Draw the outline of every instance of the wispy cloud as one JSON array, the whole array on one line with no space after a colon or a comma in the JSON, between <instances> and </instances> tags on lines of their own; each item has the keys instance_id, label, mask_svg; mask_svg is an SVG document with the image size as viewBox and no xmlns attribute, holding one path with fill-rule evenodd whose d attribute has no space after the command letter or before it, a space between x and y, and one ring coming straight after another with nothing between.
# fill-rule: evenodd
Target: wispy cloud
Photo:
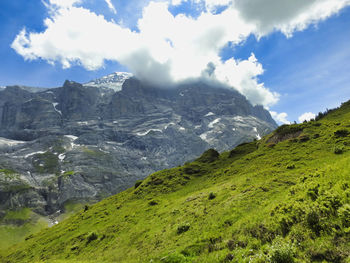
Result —
<instances>
[{"instance_id":1,"label":"wispy cloud","mask_svg":"<svg viewBox=\"0 0 350 263\"><path fill-rule=\"evenodd\" d=\"M105 0L105 2L106 2L108 6L112 13L113 12L115 14L117 14L117 10L116 9L112 3L111 0Z\"/></svg>"}]
</instances>

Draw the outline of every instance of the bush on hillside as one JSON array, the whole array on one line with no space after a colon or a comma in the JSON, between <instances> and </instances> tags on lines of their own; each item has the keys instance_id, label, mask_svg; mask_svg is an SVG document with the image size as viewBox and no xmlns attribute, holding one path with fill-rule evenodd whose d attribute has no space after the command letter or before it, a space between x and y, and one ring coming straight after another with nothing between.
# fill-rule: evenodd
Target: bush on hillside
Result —
<instances>
[{"instance_id":1,"label":"bush on hillside","mask_svg":"<svg viewBox=\"0 0 350 263\"><path fill-rule=\"evenodd\" d=\"M91 243L90 242L97 239L98 237L98 235L94 232L90 232L87 236L86 240L87 238L87 243Z\"/></svg>"},{"instance_id":2,"label":"bush on hillside","mask_svg":"<svg viewBox=\"0 0 350 263\"><path fill-rule=\"evenodd\" d=\"M289 164L285 167L290 170L292 169L295 169L295 165L293 164Z\"/></svg>"},{"instance_id":3,"label":"bush on hillside","mask_svg":"<svg viewBox=\"0 0 350 263\"><path fill-rule=\"evenodd\" d=\"M137 180L135 183L134 188L136 189L137 188L142 184L143 180Z\"/></svg>"},{"instance_id":4,"label":"bush on hillside","mask_svg":"<svg viewBox=\"0 0 350 263\"><path fill-rule=\"evenodd\" d=\"M154 200L152 200L148 203L151 207L152 206L158 205L158 202Z\"/></svg>"},{"instance_id":5,"label":"bush on hillside","mask_svg":"<svg viewBox=\"0 0 350 263\"><path fill-rule=\"evenodd\" d=\"M334 146L333 150L334 154L342 154L344 150L345 149L341 146Z\"/></svg>"},{"instance_id":6,"label":"bush on hillside","mask_svg":"<svg viewBox=\"0 0 350 263\"><path fill-rule=\"evenodd\" d=\"M325 109L327 110L323 112L319 112L317 116L315 117L315 121L317 121L323 118L328 115L328 114L337 110L338 109L340 108L338 106L337 108L331 109ZM342 105L344 105L343 103Z\"/></svg>"},{"instance_id":7,"label":"bush on hillside","mask_svg":"<svg viewBox=\"0 0 350 263\"><path fill-rule=\"evenodd\" d=\"M310 229L318 236L319 235L321 230L320 219L319 211L313 210L311 210L306 216L306 221L309 228Z\"/></svg>"},{"instance_id":8,"label":"bush on hillside","mask_svg":"<svg viewBox=\"0 0 350 263\"><path fill-rule=\"evenodd\" d=\"M315 201L318 197L319 193L319 186L320 188L319 184L318 184L314 186L309 188L308 190L307 188L307 196L308 196L313 200L311 201Z\"/></svg>"},{"instance_id":9,"label":"bush on hillside","mask_svg":"<svg viewBox=\"0 0 350 263\"><path fill-rule=\"evenodd\" d=\"M196 160L199 162L206 163L210 163L215 161L219 158L220 154L214 149L210 149L206 151Z\"/></svg>"},{"instance_id":10,"label":"bush on hillside","mask_svg":"<svg viewBox=\"0 0 350 263\"><path fill-rule=\"evenodd\" d=\"M293 263L294 261L294 255L295 253L294 248L291 244L287 243L281 238L277 238L273 243L273 244L270 249L269 256L270 254L270 261L273 263Z\"/></svg>"},{"instance_id":11,"label":"bush on hillside","mask_svg":"<svg viewBox=\"0 0 350 263\"><path fill-rule=\"evenodd\" d=\"M300 142L305 142L309 140L310 138L308 135L304 134L303 134L298 137L298 138Z\"/></svg>"},{"instance_id":12,"label":"bush on hillside","mask_svg":"<svg viewBox=\"0 0 350 263\"><path fill-rule=\"evenodd\" d=\"M350 206L349 204L345 204L344 206L339 209L338 213L344 227L350 227Z\"/></svg>"},{"instance_id":13,"label":"bush on hillside","mask_svg":"<svg viewBox=\"0 0 350 263\"><path fill-rule=\"evenodd\" d=\"M285 124L280 126L275 130L275 134L279 135L280 136L285 136L290 134L294 134L303 130L303 127L301 125L295 124L287 125L289 124Z\"/></svg>"},{"instance_id":14,"label":"bush on hillside","mask_svg":"<svg viewBox=\"0 0 350 263\"><path fill-rule=\"evenodd\" d=\"M229 262L233 261L234 257L234 255L230 253L228 254L227 254L224 260L224 262Z\"/></svg>"},{"instance_id":15,"label":"bush on hillside","mask_svg":"<svg viewBox=\"0 0 350 263\"><path fill-rule=\"evenodd\" d=\"M254 152L257 148L257 144L253 142L251 143L243 143L237 146L237 147L230 151L229 158L235 157L244 154L248 154Z\"/></svg>"},{"instance_id":16,"label":"bush on hillside","mask_svg":"<svg viewBox=\"0 0 350 263\"><path fill-rule=\"evenodd\" d=\"M189 262L186 259L186 257L184 255L176 253L169 255L160 259L161 262L164 263L178 263Z\"/></svg>"},{"instance_id":17,"label":"bush on hillside","mask_svg":"<svg viewBox=\"0 0 350 263\"><path fill-rule=\"evenodd\" d=\"M340 129L334 132L335 137L347 137L349 135L349 131L346 129Z\"/></svg>"},{"instance_id":18,"label":"bush on hillside","mask_svg":"<svg viewBox=\"0 0 350 263\"><path fill-rule=\"evenodd\" d=\"M211 200L216 198L216 194L212 192L211 192L208 197L209 200Z\"/></svg>"},{"instance_id":19,"label":"bush on hillside","mask_svg":"<svg viewBox=\"0 0 350 263\"><path fill-rule=\"evenodd\" d=\"M204 244L195 244L188 246L180 252L185 256L197 256L201 254L201 253L205 251L206 245Z\"/></svg>"},{"instance_id":20,"label":"bush on hillside","mask_svg":"<svg viewBox=\"0 0 350 263\"><path fill-rule=\"evenodd\" d=\"M177 230L177 234L181 234L188 231L190 229L190 225L188 223L186 224L185 224L178 226Z\"/></svg>"},{"instance_id":21,"label":"bush on hillside","mask_svg":"<svg viewBox=\"0 0 350 263\"><path fill-rule=\"evenodd\" d=\"M201 170L200 166L196 165L188 165L184 167L184 172L189 175L198 174L202 173L201 172Z\"/></svg>"}]
</instances>

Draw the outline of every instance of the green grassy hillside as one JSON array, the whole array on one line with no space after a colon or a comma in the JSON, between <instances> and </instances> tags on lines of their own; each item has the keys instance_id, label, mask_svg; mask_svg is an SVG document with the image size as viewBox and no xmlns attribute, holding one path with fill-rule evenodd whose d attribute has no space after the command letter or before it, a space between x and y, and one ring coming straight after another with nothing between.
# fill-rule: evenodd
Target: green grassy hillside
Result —
<instances>
[{"instance_id":1,"label":"green grassy hillside","mask_svg":"<svg viewBox=\"0 0 350 263\"><path fill-rule=\"evenodd\" d=\"M184 166L166 170L153 174L130 189L84 209L55 226L28 237L25 241L2 253L1 262L224 262L350 262L350 102L331 112L319 120L298 125L282 126L261 140L241 145L233 150L219 155L210 149L197 160Z\"/></svg>"}]
</instances>

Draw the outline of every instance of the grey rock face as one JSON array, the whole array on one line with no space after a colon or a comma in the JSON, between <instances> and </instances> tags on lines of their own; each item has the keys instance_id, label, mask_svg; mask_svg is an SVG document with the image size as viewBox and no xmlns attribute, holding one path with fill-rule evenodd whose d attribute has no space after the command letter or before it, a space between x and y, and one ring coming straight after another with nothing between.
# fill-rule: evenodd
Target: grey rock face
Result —
<instances>
[{"instance_id":1,"label":"grey rock face","mask_svg":"<svg viewBox=\"0 0 350 263\"><path fill-rule=\"evenodd\" d=\"M41 214L51 214L62 208L65 202L73 200L98 200L121 191L133 185L136 180L141 179L155 171L179 165L189 160L196 158L209 148L214 148L220 151L228 150L243 142L260 138L277 127L269 113L260 106L253 106L238 92L198 82L180 85L171 89L156 88L142 83L126 74L116 74L83 85L66 80L63 87L35 92L18 87L8 87L0 91L0 210L16 207L29 207ZM122 84L123 88L117 92L115 87Z\"/></svg>"}]
</instances>

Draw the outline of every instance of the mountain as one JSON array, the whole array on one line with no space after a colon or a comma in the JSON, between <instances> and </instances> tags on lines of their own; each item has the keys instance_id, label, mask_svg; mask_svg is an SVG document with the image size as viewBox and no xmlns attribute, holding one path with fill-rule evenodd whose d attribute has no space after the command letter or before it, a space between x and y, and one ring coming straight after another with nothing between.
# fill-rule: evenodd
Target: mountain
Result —
<instances>
[{"instance_id":1,"label":"mountain","mask_svg":"<svg viewBox=\"0 0 350 263\"><path fill-rule=\"evenodd\" d=\"M180 85L170 89L152 87L143 83L126 73L116 73L83 85L72 81L66 81L62 87L39 91L18 86L10 86L0 91L0 197L0 209L4 211L25 207L40 215L56 215L62 213L70 202L96 201L126 189L137 181L158 170L177 166L196 158L206 149L214 148L220 151L227 150L243 142L258 139L278 127L269 114L262 106L253 106L235 90L212 86L202 82L194 82Z\"/></svg>"},{"instance_id":2,"label":"mountain","mask_svg":"<svg viewBox=\"0 0 350 263\"><path fill-rule=\"evenodd\" d=\"M2 262L115 262L302 262L350 262L350 185L350 100L337 109L318 116L317 120L301 124L283 125L270 134L257 141L242 144L232 150L220 154L212 149L206 151L198 159L182 166L157 172L125 191L91 206L86 207L68 219L35 235L27 236L26 240L3 253Z\"/></svg>"},{"instance_id":3,"label":"mountain","mask_svg":"<svg viewBox=\"0 0 350 263\"><path fill-rule=\"evenodd\" d=\"M96 79L84 84L84 86L97 87L101 89L105 89L107 90L111 89L114 91L120 91L122 90L122 86L126 80L131 78L133 76L131 73L123 72L116 72L108 75L98 79Z\"/></svg>"}]
</instances>

